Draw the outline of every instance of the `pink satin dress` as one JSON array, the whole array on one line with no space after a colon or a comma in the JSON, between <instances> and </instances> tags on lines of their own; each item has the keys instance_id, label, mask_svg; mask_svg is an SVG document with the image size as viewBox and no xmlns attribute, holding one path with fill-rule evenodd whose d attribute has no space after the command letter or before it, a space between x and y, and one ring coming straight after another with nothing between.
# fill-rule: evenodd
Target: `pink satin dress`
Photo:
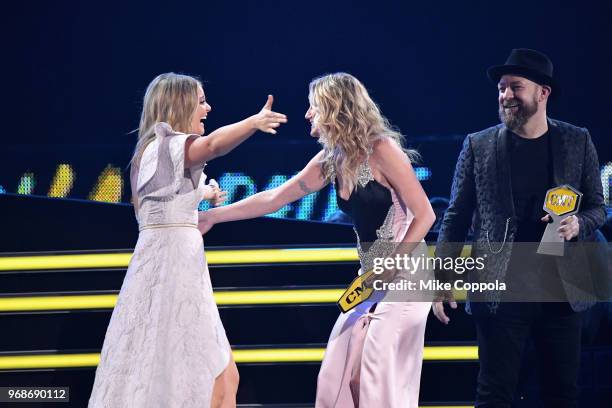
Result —
<instances>
[{"instance_id":1,"label":"pink satin dress","mask_svg":"<svg viewBox=\"0 0 612 408\"><path fill-rule=\"evenodd\" d=\"M424 336L427 317L431 306L431 300L415 301L405 301L389 292L375 291L371 298L345 314L340 314L331 333L318 378L316 401L316 408L343 408L354 407L377 408L417 408L424 346ZM402 240L413 218L412 214L400 202L395 192L375 181L367 159L360 167L358 173L358 183L348 200L337 197L340 208L352 217L357 236L361 267L360 272L371 270L374 258L389 255L393 250L394 244ZM427 256L427 246L423 240L412 253L412 256ZM403 279L403 272L399 272L393 280Z\"/></svg>"}]
</instances>

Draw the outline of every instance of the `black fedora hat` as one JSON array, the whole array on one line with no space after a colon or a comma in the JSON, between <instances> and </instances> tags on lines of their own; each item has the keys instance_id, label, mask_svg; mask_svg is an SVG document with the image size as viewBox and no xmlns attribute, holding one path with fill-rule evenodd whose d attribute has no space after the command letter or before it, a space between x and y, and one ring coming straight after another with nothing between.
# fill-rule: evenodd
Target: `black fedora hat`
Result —
<instances>
[{"instance_id":1,"label":"black fedora hat","mask_svg":"<svg viewBox=\"0 0 612 408\"><path fill-rule=\"evenodd\" d=\"M504 65L499 65L488 68L487 75L493 82L498 83L502 75L511 74L526 78L541 85L546 85L557 91L558 85L553 78L553 65L550 59L542 53L535 50L522 48L512 50Z\"/></svg>"}]
</instances>

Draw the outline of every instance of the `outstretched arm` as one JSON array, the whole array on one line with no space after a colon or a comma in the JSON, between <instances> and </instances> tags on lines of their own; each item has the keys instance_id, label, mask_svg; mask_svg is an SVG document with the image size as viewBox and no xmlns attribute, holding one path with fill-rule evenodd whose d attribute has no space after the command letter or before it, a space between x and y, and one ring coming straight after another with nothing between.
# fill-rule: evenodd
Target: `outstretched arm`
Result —
<instances>
[{"instance_id":1,"label":"outstretched arm","mask_svg":"<svg viewBox=\"0 0 612 408\"><path fill-rule=\"evenodd\" d=\"M275 128L279 127L281 123L286 123L287 119L284 114L276 113L271 110L273 101L272 95L269 95L266 103L260 112L241 121L236 123L221 127L213 132L209 136L196 138L186 142L185 166L190 167L213 159L224 155L228 153L252 135L258 130L269 133L276 134Z\"/></svg>"},{"instance_id":2,"label":"outstretched arm","mask_svg":"<svg viewBox=\"0 0 612 408\"><path fill-rule=\"evenodd\" d=\"M313 157L303 170L286 182L276 188L260 192L240 201L227 206L212 209L203 212L199 212L199 227L201 232L204 233L210 229L216 223L247 219L259 217L276 211L284 206L324 187L327 183L324 179L319 162L322 156L322 152L319 153Z\"/></svg>"}]
</instances>

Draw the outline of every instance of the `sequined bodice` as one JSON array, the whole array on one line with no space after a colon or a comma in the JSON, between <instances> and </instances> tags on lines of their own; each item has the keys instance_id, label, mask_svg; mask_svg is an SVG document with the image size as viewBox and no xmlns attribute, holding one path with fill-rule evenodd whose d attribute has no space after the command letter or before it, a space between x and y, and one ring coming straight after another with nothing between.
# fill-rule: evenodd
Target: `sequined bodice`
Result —
<instances>
[{"instance_id":1,"label":"sequined bodice","mask_svg":"<svg viewBox=\"0 0 612 408\"><path fill-rule=\"evenodd\" d=\"M377 231L384 223L386 218L393 203L390 190L371 177L371 172L370 175L359 180L357 184L348 199L344 200L336 191L338 205L341 210L351 217L357 235L360 241L365 242L373 242L378 238Z\"/></svg>"},{"instance_id":2,"label":"sequined bodice","mask_svg":"<svg viewBox=\"0 0 612 408\"><path fill-rule=\"evenodd\" d=\"M363 272L372 268L374 258L387 256L393 251L398 241L402 238L407 222L406 214L399 203L394 192L374 179L367 158L360 166L358 170L358 177L356 186L347 200L343 199L336 190L338 206L344 212L351 217L357 238L357 247Z\"/></svg>"}]
</instances>

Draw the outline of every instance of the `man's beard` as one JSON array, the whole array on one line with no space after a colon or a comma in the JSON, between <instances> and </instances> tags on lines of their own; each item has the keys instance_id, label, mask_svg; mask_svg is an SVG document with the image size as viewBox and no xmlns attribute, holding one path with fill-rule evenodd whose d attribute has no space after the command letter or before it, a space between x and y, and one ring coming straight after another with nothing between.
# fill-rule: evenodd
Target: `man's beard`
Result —
<instances>
[{"instance_id":1,"label":"man's beard","mask_svg":"<svg viewBox=\"0 0 612 408\"><path fill-rule=\"evenodd\" d=\"M511 110L506 110L503 105L499 105L499 119L511 130L520 130L537 111L537 102L534 97L531 104L524 103L513 100L509 102L505 102L505 106L512 106L518 104L518 109L514 112Z\"/></svg>"}]
</instances>

